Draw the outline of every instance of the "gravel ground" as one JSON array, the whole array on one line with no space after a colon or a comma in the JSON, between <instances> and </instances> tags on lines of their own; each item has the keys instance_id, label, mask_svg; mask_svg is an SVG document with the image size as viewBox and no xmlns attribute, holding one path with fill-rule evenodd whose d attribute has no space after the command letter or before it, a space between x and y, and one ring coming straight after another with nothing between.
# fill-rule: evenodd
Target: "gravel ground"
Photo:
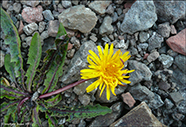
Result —
<instances>
[{"instance_id":1,"label":"gravel ground","mask_svg":"<svg viewBox=\"0 0 186 127\"><path fill-rule=\"evenodd\" d=\"M59 0L41 1L37 1L9 0L1 2L1 6L10 16L18 30L21 39L22 45L21 49L24 61L27 61L27 55L32 36L36 31L40 34L43 46L43 52L50 48L54 41L60 21L64 25L70 37L70 43L68 47L68 52L66 57L63 76L59 80L58 87L62 87L80 79L80 70L87 67L88 64L86 58L89 50L97 51L96 45L104 46L107 43L113 43L116 50L121 49L121 52L130 51L131 57L126 64L127 69L135 69L135 72L131 73L129 79L132 83L125 87L119 85L115 90L116 96L112 95L109 101L106 99L105 90L100 98L99 96L100 92L99 90L88 93L85 90L87 86L91 84L94 80L87 81L77 86L62 93L63 99L59 105L66 105L71 107L79 105L86 105L98 103L102 105L106 105L114 111L110 114L90 119L77 119L71 122L66 122L65 118L59 118L59 125L63 125L72 127L99 126L140 125L146 125L142 122L149 121L148 125L159 126L177 126L182 127L186 126L186 47L186 1L164 1L160 2L150 1L125 1L127 0L99 1L88 0L80 1L63 1ZM0 74L8 79L9 77L4 68L4 55L9 53L9 46L4 44L4 38L3 31L1 31L0 46ZM139 113L144 118L137 124L129 123L140 117ZM47 126L47 121L42 119L43 126ZM145 110L142 112L138 109ZM152 114L147 111L151 110ZM132 118L128 116L136 116Z\"/></svg>"}]
</instances>

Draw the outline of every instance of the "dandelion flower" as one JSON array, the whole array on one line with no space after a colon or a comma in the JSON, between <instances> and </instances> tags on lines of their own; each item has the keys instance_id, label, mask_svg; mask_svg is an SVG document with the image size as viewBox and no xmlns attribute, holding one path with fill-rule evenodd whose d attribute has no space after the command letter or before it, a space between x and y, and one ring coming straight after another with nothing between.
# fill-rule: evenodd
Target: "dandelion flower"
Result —
<instances>
[{"instance_id":1,"label":"dandelion flower","mask_svg":"<svg viewBox=\"0 0 186 127\"><path fill-rule=\"evenodd\" d=\"M88 61L90 65L88 65L89 69L84 69L80 71L81 73L82 79L88 79L97 78L97 80L87 87L85 91L90 92L97 88L99 86L100 91L101 89L100 96L106 87L106 95L108 101L110 98L110 90L116 97L115 90L115 89L117 85L121 85L126 86L122 84L124 83L127 84L132 83L124 78L128 78L131 76L127 76L125 75L132 72L135 70L130 70L124 69L124 62L128 60L130 57L129 53L128 51L123 54L122 53L119 49L114 55L113 45L112 43L109 50L108 48L108 44L106 44L104 49L103 52L100 46L97 46L98 52L99 52L99 56L98 56L91 50L89 50L89 54L90 53L87 57L87 61Z\"/></svg>"}]
</instances>

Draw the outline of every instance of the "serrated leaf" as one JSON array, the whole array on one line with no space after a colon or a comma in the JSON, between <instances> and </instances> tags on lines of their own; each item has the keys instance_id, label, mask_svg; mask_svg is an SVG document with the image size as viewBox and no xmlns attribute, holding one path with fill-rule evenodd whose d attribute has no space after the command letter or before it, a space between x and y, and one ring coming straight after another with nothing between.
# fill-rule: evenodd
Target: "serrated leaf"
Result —
<instances>
[{"instance_id":1,"label":"serrated leaf","mask_svg":"<svg viewBox=\"0 0 186 127\"><path fill-rule=\"evenodd\" d=\"M54 97L47 100L44 100L45 104L46 104L47 108L50 107L52 107L58 104L62 99L62 98L61 94L59 94L55 96Z\"/></svg>"},{"instance_id":2,"label":"serrated leaf","mask_svg":"<svg viewBox=\"0 0 186 127\"><path fill-rule=\"evenodd\" d=\"M9 99L19 99L26 95L28 95L28 94L21 91L17 89L10 86L6 86L2 84L0 84L0 92L1 92L0 96L1 100L4 96L5 97Z\"/></svg>"},{"instance_id":3,"label":"serrated leaf","mask_svg":"<svg viewBox=\"0 0 186 127\"><path fill-rule=\"evenodd\" d=\"M41 57L42 50L40 37L38 33L35 33L33 37L32 36L31 44L29 50L27 65L28 64L30 65L28 69L26 74L27 78L26 82L28 87L27 86L28 91L32 92L31 91L31 88L32 82L36 72L36 70L39 65Z\"/></svg>"},{"instance_id":4,"label":"serrated leaf","mask_svg":"<svg viewBox=\"0 0 186 127\"><path fill-rule=\"evenodd\" d=\"M68 119L65 121L70 121L76 118L92 118L100 115L104 115L108 113L110 113L113 111L109 108L98 104L94 106L89 105L84 107L83 107L72 109L68 109L57 107L59 108L51 108L45 109L47 108L42 107L44 111L45 110L50 111L52 113L51 116L63 117L68 116Z\"/></svg>"},{"instance_id":5,"label":"serrated leaf","mask_svg":"<svg viewBox=\"0 0 186 127\"><path fill-rule=\"evenodd\" d=\"M48 72L46 74L46 78L44 82L44 87L45 85L44 91L43 89L42 94L46 92L50 92L54 90L54 88L57 83L59 77L62 76L63 71L62 67L63 68L64 63L67 52L67 50L69 39L67 35L66 36L66 32L62 24L60 24L60 25L56 39L57 38L59 38L55 40L55 44L57 48L58 49L54 52L53 50L48 50L47 52L48 56L51 56L53 59L53 61L49 61L52 59L50 57L45 57L45 59L43 60L51 62L50 67L48 70ZM64 36L64 38L63 39L59 39L60 36Z\"/></svg>"},{"instance_id":6,"label":"serrated leaf","mask_svg":"<svg viewBox=\"0 0 186 127\"><path fill-rule=\"evenodd\" d=\"M4 123L8 123L10 118L11 116L13 120L15 122L17 122L16 117L16 111L17 113L16 107L17 109L16 105L14 105L10 107L7 112L5 116L4 117Z\"/></svg>"},{"instance_id":7,"label":"serrated leaf","mask_svg":"<svg viewBox=\"0 0 186 127\"><path fill-rule=\"evenodd\" d=\"M19 101L9 101L9 103L5 102L3 102L0 106L0 110L1 112L6 110L10 108L12 107L10 106L14 106L16 104L17 105Z\"/></svg>"},{"instance_id":8,"label":"serrated leaf","mask_svg":"<svg viewBox=\"0 0 186 127\"><path fill-rule=\"evenodd\" d=\"M33 122L32 126L35 127L40 127L41 125L41 120L40 120L38 112L39 112L39 105L38 105L33 109L32 118Z\"/></svg>"},{"instance_id":9,"label":"serrated leaf","mask_svg":"<svg viewBox=\"0 0 186 127\"><path fill-rule=\"evenodd\" d=\"M22 73L20 72L25 73L23 71L23 61L22 59L20 47L21 47L21 42L19 36L19 35L16 28L13 23L13 22L8 14L1 8L0 18L1 20L1 26L5 36L4 43L8 45L9 45L10 49L11 58L11 62L15 62L14 71L15 69L16 77L21 77L19 76L23 77L23 74L20 74ZM20 71L20 68L22 70Z\"/></svg>"}]
</instances>

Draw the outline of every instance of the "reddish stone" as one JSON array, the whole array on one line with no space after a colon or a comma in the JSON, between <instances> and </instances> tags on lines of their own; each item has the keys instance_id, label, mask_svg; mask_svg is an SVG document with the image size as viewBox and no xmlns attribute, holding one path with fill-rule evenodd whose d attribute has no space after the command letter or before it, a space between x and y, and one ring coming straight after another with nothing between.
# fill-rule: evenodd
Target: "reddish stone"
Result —
<instances>
[{"instance_id":1,"label":"reddish stone","mask_svg":"<svg viewBox=\"0 0 186 127\"><path fill-rule=\"evenodd\" d=\"M77 36L75 37L80 38L81 36L81 34L77 34Z\"/></svg>"},{"instance_id":2,"label":"reddish stone","mask_svg":"<svg viewBox=\"0 0 186 127\"><path fill-rule=\"evenodd\" d=\"M177 30L176 30L174 25L171 25L171 32L170 30L171 34L177 34Z\"/></svg>"},{"instance_id":3,"label":"reddish stone","mask_svg":"<svg viewBox=\"0 0 186 127\"><path fill-rule=\"evenodd\" d=\"M121 95L123 98L123 102L127 104L130 108L134 106L135 102L136 102L132 96L128 91L127 93L125 93Z\"/></svg>"},{"instance_id":4,"label":"reddish stone","mask_svg":"<svg viewBox=\"0 0 186 127\"><path fill-rule=\"evenodd\" d=\"M19 35L23 33L23 28L24 26L22 21L20 21L19 27L18 31Z\"/></svg>"},{"instance_id":5,"label":"reddish stone","mask_svg":"<svg viewBox=\"0 0 186 127\"><path fill-rule=\"evenodd\" d=\"M68 47L67 50L68 50L72 49L73 45L74 44L68 43Z\"/></svg>"},{"instance_id":6,"label":"reddish stone","mask_svg":"<svg viewBox=\"0 0 186 127\"><path fill-rule=\"evenodd\" d=\"M50 20L49 23L48 31L48 35L52 37L56 37L58 31L59 25L60 24L58 20Z\"/></svg>"},{"instance_id":7,"label":"reddish stone","mask_svg":"<svg viewBox=\"0 0 186 127\"><path fill-rule=\"evenodd\" d=\"M143 58L143 59L147 59L147 58L149 55L150 54L146 53Z\"/></svg>"},{"instance_id":8,"label":"reddish stone","mask_svg":"<svg viewBox=\"0 0 186 127\"><path fill-rule=\"evenodd\" d=\"M132 5L136 0L132 1L125 1L128 2L124 4L124 7L127 8L131 8Z\"/></svg>"},{"instance_id":9,"label":"reddish stone","mask_svg":"<svg viewBox=\"0 0 186 127\"><path fill-rule=\"evenodd\" d=\"M36 7L32 8L33 7L27 7L23 9L22 14L23 19L28 23L37 22L39 22L43 20L43 15L42 14L43 10L42 6L39 5L36 9Z\"/></svg>"},{"instance_id":10,"label":"reddish stone","mask_svg":"<svg viewBox=\"0 0 186 127\"><path fill-rule=\"evenodd\" d=\"M167 39L166 42L173 51L177 52L186 56L186 27L185 29L178 33L178 34Z\"/></svg>"},{"instance_id":11,"label":"reddish stone","mask_svg":"<svg viewBox=\"0 0 186 127\"><path fill-rule=\"evenodd\" d=\"M161 82L160 81L158 85L159 87L159 88L163 90L168 91L169 88L171 87L169 83L162 81Z\"/></svg>"}]
</instances>

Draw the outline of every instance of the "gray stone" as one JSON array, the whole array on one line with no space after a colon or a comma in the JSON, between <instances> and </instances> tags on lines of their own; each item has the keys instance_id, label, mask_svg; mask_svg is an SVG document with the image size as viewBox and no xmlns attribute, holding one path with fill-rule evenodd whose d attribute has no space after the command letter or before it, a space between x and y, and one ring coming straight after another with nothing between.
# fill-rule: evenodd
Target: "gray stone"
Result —
<instances>
[{"instance_id":1,"label":"gray stone","mask_svg":"<svg viewBox=\"0 0 186 127\"><path fill-rule=\"evenodd\" d=\"M107 13L111 15L115 14L114 13L114 9L112 5L110 4L107 9L106 12Z\"/></svg>"},{"instance_id":2,"label":"gray stone","mask_svg":"<svg viewBox=\"0 0 186 127\"><path fill-rule=\"evenodd\" d=\"M119 99L117 96L113 95L111 91L109 92L111 92L110 96L110 100L107 100L106 93L106 86L101 96L100 98L100 94L101 90L97 90L96 95L96 101L99 101L101 103L111 103ZM115 88L115 94L118 95L122 93L126 90L127 86L123 86L117 85L119 86Z\"/></svg>"},{"instance_id":3,"label":"gray stone","mask_svg":"<svg viewBox=\"0 0 186 127\"><path fill-rule=\"evenodd\" d=\"M72 5L71 1L67 0L62 0L62 4L64 8L68 8L72 6Z\"/></svg>"},{"instance_id":4,"label":"gray stone","mask_svg":"<svg viewBox=\"0 0 186 127\"><path fill-rule=\"evenodd\" d=\"M175 111L172 115L172 118L177 121L182 121L185 117L183 114L176 112Z\"/></svg>"},{"instance_id":5,"label":"gray stone","mask_svg":"<svg viewBox=\"0 0 186 127\"><path fill-rule=\"evenodd\" d=\"M144 42L148 41L147 40L150 36L151 35L147 32L140 32L139 35L139 39L141 43Z\"/></svg>"},{"instance_id":6,"label":"gray stone","mask_svg":"<svg viewBox=\"0 0 186 127\"><path fill-rule=\"evenodd\" d=\"M175 62L173 62L177 65L179 69L185 73L186 71L186 56L180 55L179 55L175 57Z\"/></svg>"},{"instance_id":7,"label":"gray stone","mask_svg":"<svg viewBox=\"0 0 186 127\"><path fill-rule=\"evenodd\" d=\"M24 0L19 1L23 4L24 4L28 5L32 7L36 7L40 2L41 1L32 1Z\"/></svg>"},{"instance_id":8,"label":"gray stone","mask_svg":"<svg viewBox=\"0 0 186 127\"><path fill-rule=\"evenodd\" d=\"M171 49L170 48L167 52L167 54L173 57L175 57L179 54Z\"/></svg>"},{"instance_id":9,"label":"gray stone","mask_svg":"<svg viewBox=\"0 0 186 127\"><path fill-rule=\"evenodd\" d=\"M169 37L170 35L171 28L169 24L169 22L164 22L166 23L160 24L158 26L158 31L157 31L161 36L165 37Z\"/></svg>"},{"instance_id":10,"label":"gray stone","mask_svg":"<svg viewBox=\"0 0 186 127\"><path fill-rule=\"evenodd\" d=\"M86 41L88 42L84 42L81 46L80 49L76 52L69 65L68 64L68 69L67 74L63 75L60 79L64 84L68 84L73 82L79 79L80 79L80 70L83 69L87 68L87 55L90 53L87 51L91 50L97 54L98 53L97 50L95 43L91 41Z\"/></svg>"},{"instance_id":11,"label":"gray stone","mask_svg":"<svg viewBox=\"0 0 186 127\"><path fill-rule=\"evenodd\" d=\"M112 21L112 18L110 16L106 16L104 19L102 24L99 29L99 33L102 35L107 34L107 35L112 33L114 30L113 26L111 25Z\"/></svg>"},{"instance_id":12,"label":"gray stone","mask_svg":"<svg viewBox=\"0 0 186 127\"><path fill-rule=\"evenodd\" d=\"M46 10L41 13L43 14L45 19L49 21L50 20L54 20L54 18L50 10Z\"/></svg>"},{"instance_id":13,"label":"gray stone","mask_svg":"<svg viewBox=\"0 0 186 127\"><path fill-rule=\"evenodd\" d=\"M141 43L138 45L141 49L146 50L148 47L148 43Z\"/></svg>"},{"instance_id":14,"label":"gray stone","mask_svg":"<svg viewBox=\"0 0 186 127\"><path fill-rule=\"evenodd\" d=\"M174 58L168 55L162 54L161 54L158 59L159 59L159 60L163 65L164 68L169 68L172 64L174 59L172 59Z\"/></svg>"},{"instance_id":15,"label":"gray stone","mask_svg":"<svg viewBox=\"0 0 186 127\"><path fill-rule=\"evenodd\" d=\"M118 102L114 104L109 108L112 109L112 113L107 114L103 116L99 116L93 120L89 126L90 127L101 126L103 127L108 126L114 122L120 115L122 111L122 102Z\"/></svg>"},{"instance_id":16,"label":"gray stone","mask_svg":"<svg viewBox=\"0 0 186 127\"><path fill-rule=\"evenodd\" d=\"M82 119L81 118L80 122L77 127L86 127L86 122Z\"/></svg>"},{"instance_id":17,"label":"gray stone","mask_svg":"<svg viewBox=\"0 0 186 127\"><path fill-rule=\"evenodd\" d=\"M151 100L150 101L148 104L149 108L153 109L157 109L162 106L164 105L164 103L161 98L158 94L154 94L154 98Z\"/></svg>"},{"instance_id":18,"label":"gray stone","mask_svg":"<svg viewBox=\"0 0 186 127\"><path fill-rule=\"evenodd\" d=\"M174 105L171 100L170 100L166 98L164 102L164 103L166 107L166 109L171 109Z\"/></svg>"},{"instance_id":19,"label":"gray stone","mask_svg":"<svg viewBox=\"0 0 186 127\"><path fill-rule=\"evenodd\" d=\"M112 23L115 23L116 22L118 18L118 14L115 12L114 11L114 16L112 18Z\"/></svg>"},{"instance_id":20,"label":"gray stone","mask_svg":"<svg viewBox=\"0 0 186 127\"><path fill-rule=\"evenodd\" d=\"M132 46L129 50L132 56L133 55L137 55L138 53L137 49L133 47Z\"/></svg>"},{"instance_id":21,"label":"gray stone","mask_svg":"<svg viewBox=\"0 0 186 127\"><path fill-rule=\"evenodd\" d=\"M84 94L86 92L86 88L95 81L95 79L91 79L89 80L84 82L74 87L73 92L80 96ZM92 93L94 94L95 91L91 92L89 93Z\"/></svg>"},{"instance_id":22,"label":"gray stone","mask_svg":"<svg viewBox=\"0 0 186 127\"><path fill-rule=\"evenodd\" d=\"M160 48L161 46L161 44L164 40L162 36L155 32L153 32L153 35L149 38L148 42L149 44L148 51L150 51L156 48Z\"/></svg>"},{"instance_id":23,"label":"gray stone","mask_svg":"<svg viewBox=\"0 0 186 127\"><path fill-rule=\"evenodd\" d=\"M14 3L13 6L14 11L17 13L19 13L21 9L21 4L19 3Z\"/></svg>"},{"instance_id":24,"label":"gray stone","mask_svg":"<svg viewBox=\"0 0 186 127\"><path fill-rule=\"evenodd\" d=\"M120 126L125 127L150 127L148 126L157 127L167 127L159 121L158 120L152 113L152 112L148 106L145 102L142 102L141 104L134 108L132 110L122 117L115 122L110 125L110 127L122 127Z\"/></svg>"},{"instance_id":25,"label":"gray stone","mask_svg":"<svg viewBox=\"0 0 186 127\"><path fill-rule=\"evenodd\" d=\"M40 33L43 32L43 31L45 28L46 23L44 22L39 22L39 31Z\"/></svg>"},{"instance_id":26,"label":"gray stone","mask_svg":"<svg viewBox=\"0 0 186 127\"><path fill-rule=\"evenodd\" d=\"M79 50L80 46L81 46L80 43L79 39L78 39L74 36L73 36L70 41L72 42L74 47L75 47L75 49Z\"/></svg>"},{"instance_id":27,"label":"gray stone","mask_svg":"<svg viewBox=\"0 0 186 127\"><path fill-rule=\"evenodd\" d=\"M83 104L85 106L89 104L90 102L90 97L86 94L79 96L78 98L82 105Z\"/></svg>"},{"instance_id":28,"label":"gray stone","mask_svg":"<svg viewBox=\"0 0 186 127\"><path fill-rule=\"evenodd\" d=\"M71 4L78 5L79 1L80 0L72 0L71 2L73 3Z\"/></svg>"},{"instance_id":29,"label":"gray stone","mask_svg":"<svg viewBox=\"0 0 186 127\"><path fill-rule=\"evenodd\" d=\"M184 99L181 94L180 92L173 92L169 94L171 95L170 96L172 100L173 100L175 104L180 104L178 103Z\"/></svg>"},{"instance_id":30,"label":"gray stone","mask_svg":"<svg viewBox=\"0 0 186 127\"><path fill-rule=\"evenodd\" d=\"M128 43L125 43L125 40L123 39L121 40L120 41L120 42L116 44L115 48L119 48L120 49L121 48L126 50L127 48L128 50L129 43L127 40Z\"/></svg>"},{"instance_id":31,"label":"gray stone","mask_svg":"<svg viewBox=\"0 0 186 127\"><path fill-rule=\"evenodd\" d=\"M91 35L90 38L93 42L96 42L98 40L96 36L97 35Z\"/></svg>"},{"instance_id":32,"label":"gray stone","mask_svg":"<svg viewBox=\"0 0 186 127\"><path fill-rule=\"evenodd\" d=\"M4 64L4 59L5 55L3 51L0 50L0 69Z\"/></svg>"},{"instance_id":33,"label":"gray stone","mask_svg":"<svg viewBox=\"0 0 186 127\"><path fill-rule=\"evenodd\" d=\"M137 0L131 7L125 15L125 17L122 23L120 28L122 32L132 34L138 31L140 31L145 30L153 26L153 25L156 21L157 20L157 16L155 12L156 9L155 8L153 1L143 1ZM147 7L148 5L148 9Z\"/></svg>"},{"instance_id":34,"label":"gray stone","mask_svg":"<svg viewBox=\"0 0 186 127\"><path fill-rule=\"evenodd\" d=\"M87 33L91 31L94 27L96 25L97 19L96 14L93 12L88 8L87 8L83 5L77 5L79 6L74 6L67 9L63 11L62 12L58 17L59 21L64 25L64 27L70 28L68 29L78 30L83 33Z\"/></svg>"},{"instance_id":35,"label":"gray stone","mask_svg":"<svg viewBox=\"0 0 186 127\"><path fill-rule=\"evenodd\" d=\"M156 12L158 16L158 21L161 22L171 22L169 23L173 24L180 19L180 18L185 17L186 13L185 15L186 9L186 2L184 1L154 1L154 3L156 7Z\"/></svg>"},{"instance_id":36,"label":"gray stone","mask_svg":"<svg viewBox=\"0 0 186 127\"><path fill-rule=\"evenodd\" d=\"M154 93L150 91L147 87L143 86L142 85L138 83L137 85L131 86L129 87L129 91L136 101L137 100L141 101L150 102L154 97Z\"/></svg>"},{"instance_id":37,"label":"gray stone","mask_svg":"<svg viewBox=\"0 0 186 127\"><path fill-rule=\"evenodd\" d=\"M106 9L110 4L112 1L110 0L106 0L108 1L95 1L91 2L88 6L93 10L99 14L101 14L101 15L105 13Z\"/></svg>"},{"instance_id":38,"label":"gray stone","mask_svg":"<svg viewBox=\"0 0 186 127\"><path fill-rule=\"evenodd\" d=\"M25 38L26 44L30 46L32 38L33 37L27 37Z\"/></svg>"},{"instance_id":39,"label":"gray stone","mask_svg":"<svg viewBox=\"0 0 186 127\"><path fill-rule=\"evenodd\" d=\"M169 77L172 77L173 71L171 70L169 70L165 68L166 69L161 70L157 70L154 74L157 78L161 79L165 82Z\"/></svg>"},{"instance_id":40,"label":"gray stone","mask_svg":"<svg viewBox=\"0 0 186 127\"><path fill-rule=\"evenodd\" d=\"M28 35L31 35L33 32L38 30L38 25L34 22L32 23L31 23L23 27L23 31Z\"/></svg>"},{"instance_id":41,"label":"gray stone","mask_svg":"<svg viewBox=\"0 0 186 127\"><path fill-rule=\"evenodd\" d=\"M182 101L177 105L178 112L182 113L186 115L186 109L185 111L186 107L186 100Z\"/></svg>"},{"instance_id":42,"label":"gray stone","mask_svg":"<svg viewBox=\"0 0 186 127\"><path fill-rule=\"evenodd\" d=\"M150 70L146 65L135 60L129 60L128 62L128 66L129 70L131 70L135 69L135 71L129 74L130 76L129 81L131 81L130 85L135 85L133 84L138 83L142 81L142 80L149 81L150 81L152 76L152 72Z\"/></svg>"},{"instance_id":43,"label":"gray stone","mask_svg":"<svg viewBox=\"0 0 186 127\"><path fill-rule=\"evenodd\" d=\"M164 81L160 81L158 84L159 88L165 91L169 91L167 90L172 86L170 84Z\"/></svg>"},{"instance_id":44,"label":"gray stone","mask_svg":"<svg viewBox=\"0 0 186 127\"><path fill-rule=\"evenodd\" d=\"M157 51L153 51L155 52L150 53L147 58L147 61L150 63L154 61L159 57L159 53Z\"/></svg>"},{"instance_id":45,"label":"gray stone","mask_svg":"<svg viewBox=\"0 0 186 127\"><path fill-rule=\"evenodd\" d=\"M72 58L74 56L75 50L76 49L71 49L67 51L67 56L68 58Z\"/></svg>"},{"instance_id":46,"label":"gray stone","mask_svg":"<svg viewBox=\"0 0 186 127\"><path fill-rule=\"evenodd\" d=\"M41 34L40 39L41 37L41 42L43 42L43 40L49 37L48 32L49 31L43 31Z\"/></svg>"}]
</instances>

